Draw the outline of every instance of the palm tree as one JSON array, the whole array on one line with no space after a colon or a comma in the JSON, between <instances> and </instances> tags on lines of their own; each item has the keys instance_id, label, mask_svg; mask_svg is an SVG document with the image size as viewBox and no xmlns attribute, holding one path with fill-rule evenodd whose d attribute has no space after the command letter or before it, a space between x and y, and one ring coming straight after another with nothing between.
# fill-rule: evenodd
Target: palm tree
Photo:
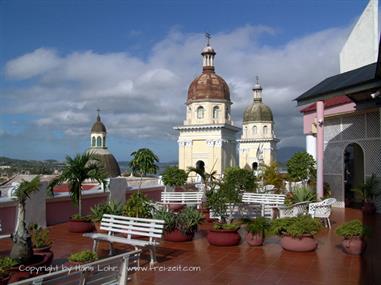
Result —
<instances>
[{"instance_id":1,"label":"palm tree","mask_svg":"<svg viewBox=\"0 0 381 285\"><path fill-rule=\"evenodd\" d=\"M134 173L139 173L140 177L140 182L139 189L140 189L142 182L142 177L147 175L148 174L156 174L159 167L155 164L160 161L159 160L158 156L151 151L150 149L146 148L142 148L138 150L131 153L131 155L134 158L130 161L129 165Z\"/></svg>"},{"instance_id":2,"label":"palm tree","mask_svg":"<svg viewBox=\"0 0 381 285\"><path fill-rule=\"evenodd\" d=\"M204 169L202 169L195 167L188 167L187 171L189 175L189 173L193 172L201 176L202 182L205 186L205 189L208 190L210 189L211 185L217 181L216 175L217 173L218 172L214 170L213 169L211 173L207 173Z\"/></svg>"},{"instance_id":3,"label":"palm tree","mask_svg":"<svg viewBox=\"0 0 381 285\"><path fill-rule=\"evenodd\" d=\"M18 204L18 212L16 230L12 237L13 242L11 251L10 256L15 259L22 263L25 263L31 260L33 255L32 244L31 237L28 231L25 220L25 210L26 200L30 198L30 195L34 192L38 191L40 186L40 180L39 176L37 176L30 181L22 181L15 191L15 196L17 200Z\"/></svg>"},{"instance_id":4,"label":"palm tree","mask_svg":"<svg viewBox=\"0 0 381 285\"><path fill-rule=\"evenodd\" d=\"M82 185L84 181L89 179L94 180L104 185L106 184L106 175L102 166L100 162L97 158L94 153L90 152L86 152L83 154L78 154L73 158L69 156L66 156L66 162L61 175L59 176L50 183L48 188L52 192L54 187L59 184L66 182L69 184L69 189L71 198L73 202L77 205L78 209L78 215L82 217L82 207L81 203L82 191Z\"/></svg>"}]
</instances>

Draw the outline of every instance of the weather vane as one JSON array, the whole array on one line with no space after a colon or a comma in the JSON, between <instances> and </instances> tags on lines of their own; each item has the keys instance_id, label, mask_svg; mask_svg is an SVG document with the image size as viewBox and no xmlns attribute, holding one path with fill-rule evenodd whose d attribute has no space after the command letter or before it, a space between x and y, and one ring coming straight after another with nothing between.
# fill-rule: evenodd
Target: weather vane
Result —
<instances>
[{"instance_id":1,"label":"weather vane","mask_svg":"<svg viewBox=\"0 0 381 285\"><path fill-rule=\"evenodd\" d=\"M206 31L205 36L207 39L207 46L211 46L210 45L211 34L207 32Z\"/></svg>"},{"instance_id":2,"label":"weather vane","mask_svg":"<svg viewBox=\"0 0 381 285\"><path fill-rule=\"evenodd\" d=\"M101 111L98 107L97 110L96 110L98 114L98 117L100 115L100 111Z\"/></svg>"},{"instance_id":3,"label":"weather vane","mask_svg":"<svg viewBox=\"0 0 381 285\"><path fill-rule=\"evenodd\" d=\"M256 79L256 83L259 84L259 76L257 74Z\"/></svg>"}]
</instances>

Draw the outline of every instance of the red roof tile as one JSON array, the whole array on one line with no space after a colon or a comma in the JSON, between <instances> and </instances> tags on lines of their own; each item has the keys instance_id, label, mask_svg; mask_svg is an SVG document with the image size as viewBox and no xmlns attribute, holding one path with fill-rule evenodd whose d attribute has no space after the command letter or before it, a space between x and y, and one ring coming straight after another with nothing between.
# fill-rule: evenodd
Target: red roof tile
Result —
<instances>
[{"instance_id":1,"label":"red roof tile","mask_svg":"<svg viewBox=\"0 0 381 285\"><path fill-rule=\"evenodd\" d=\"M325 100L324 101L324 108L328 108L346 104L351 103L352 103L352 100L346 96L338 96L340 97L335 97ZM314 103L300 110L301 113L305 113L312 112L316 111L316 104Z\"/></svg>"}]
</instances>

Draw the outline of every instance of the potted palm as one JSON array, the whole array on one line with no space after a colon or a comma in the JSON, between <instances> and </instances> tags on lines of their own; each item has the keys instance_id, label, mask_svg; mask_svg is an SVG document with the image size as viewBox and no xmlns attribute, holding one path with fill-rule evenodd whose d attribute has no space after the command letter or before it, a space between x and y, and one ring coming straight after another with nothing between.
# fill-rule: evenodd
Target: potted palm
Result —
<instances>
[{"instance_id":1,"label":"potted palm","mask_svg":"<svg viewBox=\"0 0 381 285\"><path fill-rule=\"evenodd\" d=\"M162 180L165 186L168 187L174 188L175 191L177 186L182 188L186 183L188 177L188 173L183 170L178 168L179 167L170 167L166 168L162 175ZM170 204L169 203L168 208L173 211L177 211L180 210L186 206L183 204Z\"/></svg>"},{"instance_id":2,"label":"potted palm","mask_svg":"<svg viewBox=\"0 0 381 285\"><path fill-rule=\"evenodd\" d=\"M366 244L363 238L368 235L368 229L358 220L353 220L343 224L336 229L336 234L343 237L344 239L342 242L342 247L345 252L352 255L361 255L364 250L365 250Z\"/></svg>"},{"instance_id":3,"label":"potted palm","mask_svg":"<svg viewBox=\"0 0 381 285\"><path fill-rule=\"evenodd\" d=\"M31 233L33 249L33 253L49 252L51 248L52 242L49 237L49 231L47 228L43 228L35 224L31 224L29 228Z\"/></svg>"},{"instance_id":4,"label":"potted palm","mask_svg":"<svg viewBox=\"0 0 381 285\"><path fill-rule=\"evenodd\" d=\"M11 269L19 263L14 259L9 257L1 257L0 260L0 285L4 285L8 284L9 280L11 276Z\"/></svg>"},{"instance_id":5,"label":"potted palm","mask_svg":"<svg viewBox=\"0 0 381 285\"><path fill-rule=\"evenodd\" d=\"M91 215L91 219L94 224L95 228L98 232L103 232L105 231L100 230L100 223L104 214L121 215L123 214L123 204L119 203L112 200L104 203L98 204L90 208Z\"/></svg>"},{"instance_id":6,"label":"potted palm","mask_svg":"<svg viewBox=\"0 0 381 285\"><path fill-rule=\"evenodd\" d=\"M246 227L247 234L246 235L246 239L247 243L251 246L259 246L263 245L265 234L265 232L269 229L271 224L269 220L263 217L259 217L254 220L249 222Z\"/></svg>"},{"instance_id":7,"label":"potted palm","mask_svg":"<svg viewBox=\"0 0 381 285\"><path fill-rule=\"evenodd\" d=\"M97 260L98 258L97 254L89 250L81 250L83 251L76 252L71 254L68 258L68 263L67 261L64 265L68 267L71 267L81 265L92 262Z\"/></svg>"},{"instance_id":8,"label":"potted palm","mask_svg":"<svg viewBox=\"0 0 381 285\"><path fill-rule=\"evenodd\" d=\"M322 224L319 220L315 219L308 215L300 215L302 216L282 218L273 221L270 230L273 233L281 237L281 246L286 250L300 252L313 251L317 248L318 244L316 240L314 239L314 235L322 228Z\"/></svg>"},{"instance_id":9,"label":"potted palm","mask_svg":"<svg viewBox=\"0 0 381 285\"><path fill-rule=\"evenodd\" d=\"M171 212L164 209L160 210L155 213L154 218L161 219L165 221L164 232L163 240L177 242L189 241L193 239L194 235L197 230L199 224L202 222L203 218L202 214L197 210L191 207L186 207L178 213Z\"/></svg>"},{"instance_id":10,"label":"potted palm","mask_svg":"<svg viewBox=\"0 0 381 285\"><path fill-rule=\"evenodd\" d=\"M360 195L363 201L363 203L362 210L364 214L373 214L376 212L376 208L374 202L375 199L380 195L381 195L381 187L379 187L379 181L374 173L373 175L372 173L371 177L367 178L365 183L360 186L352 190L354 191Z\"/></svg>"},{"instance_id":11,"label":"potted palm","mask_svg":"<svg viewBox=\"0 0 381 285\"><path fill-rule=\"evenodd\" d=\"M87 152L83 154L78 154L73 158L69 156L66 157L66 162L61 174L49 184L49 188L52 194L53 193L53 189L57 184L68 183L69 185L70 197L78 209L78 213L71 217L68 223L68 231L76 233L82 233L92 231L93 227L90 216L84 216L82 210L82 184L87 180L97 181L99 183L105 185L106 183L105 179L106 177L104 170L100 163L100 162L92 152Z\"/></svg>"},{"instance_id":12,"label":"potted palm","mask_svg":"<svg viewBox=\"0 0 381 285\"><path fill-rule=\"evenodd\" d=\"M155 164L160 161L159 160L158 156L151 151L150 149L146 148L142 148L135 151L130 154L134 158L130 161L129 165L133 174L139 174L140 178L139 189L140 190L142 184L143 178L143 176L145 176L148 174L156 174L159 167Z\"/></svg>"},{"instance_id":13,"label":"potted palm","mask_svg":"<svg viewBox=\"0 0 381 285\"><path fill-rule=\"evenodd\" d=\"M133 217L146 218L150 218L152 217L152 213L154 208L150 199L143 193L139 191L138 192L134 192L129 198L125 204L123 208L123 214L126 216Z\"/></svg>"}]
</instances>

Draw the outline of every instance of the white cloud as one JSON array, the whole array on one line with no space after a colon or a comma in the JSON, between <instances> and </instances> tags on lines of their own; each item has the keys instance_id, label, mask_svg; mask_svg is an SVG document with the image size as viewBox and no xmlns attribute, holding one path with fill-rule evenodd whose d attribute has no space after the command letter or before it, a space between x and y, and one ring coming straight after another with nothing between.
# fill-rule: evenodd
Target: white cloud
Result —
<instances>
[{"instance_id":1,"label":"white cloud","mask_svg":"<svg viewBox=\"0 0 381 285\"><path fill-rule=\"evenodd\" d=\"M37 118L32 122L49 130L60 131L76 139L76 134L83 134L89 131L96 115L95 111L98 107L102 109L102 116L110 135L124 139L147 138L170 138L175 141L176 132L171 127L181 124L185 116L185 103L188 86L195 76L201 72L201 53L205 41L200 34L187 34L175 29L168 34L166 38L154 45L145 61L128 53L98 53L94 51L75 52L60 56L52 49L38 49L8 62L5 71L9 79L20 80L35 77L34 84L30 87L21 87L3 93L5 103L0 110L10 114L31 114ZM275 117L278 135L281 140L281 146L303 145L301 117L292 100L325 77L338 72L338 52L341 48L346 29L330 29L292 40L282 46L269 46L261 43L261 36L276 37L276 31L269 27L254 27L248 25L226 33L219 33L213 36L212 45L216 51L216 72L228 82L231 91L233 118L237 125L241 124L243 110L252 100L251 89L255 82L255 76L259 75L264 91L264 102L272 108Z\"/></svg>"}]
</instances>

